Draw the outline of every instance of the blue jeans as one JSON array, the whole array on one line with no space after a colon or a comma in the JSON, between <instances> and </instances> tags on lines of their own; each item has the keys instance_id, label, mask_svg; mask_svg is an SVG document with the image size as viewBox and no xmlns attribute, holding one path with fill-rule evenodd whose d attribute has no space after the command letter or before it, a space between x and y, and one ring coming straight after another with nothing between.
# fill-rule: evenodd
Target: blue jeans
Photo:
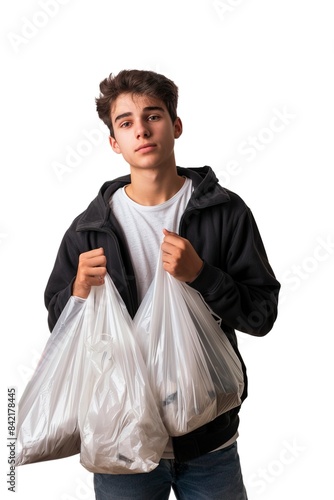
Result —
<instances>
[{"instance_id":1,"label":"blue jeans","mask_svg":"<svg viewBox=\"0 0 334 500\"><path fill-rule=\"evenodd\" d=\"M237 448L237 443L224 449L204 455L200 457L181 464L173 460L162 459L157 467L149 473L120 475L106 474L94 474L94 484L96 500L167 500L172 487L178 500L247 500L247 495L244 487Z\"/></svg>"}]
</instances>

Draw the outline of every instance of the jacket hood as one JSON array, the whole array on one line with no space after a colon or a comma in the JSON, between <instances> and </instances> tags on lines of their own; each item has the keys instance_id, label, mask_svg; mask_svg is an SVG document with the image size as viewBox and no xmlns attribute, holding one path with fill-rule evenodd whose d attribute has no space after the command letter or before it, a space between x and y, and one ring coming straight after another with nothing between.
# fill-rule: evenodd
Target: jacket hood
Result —
<instances>
[{"instance_id":1,"label":"jacket hood","mask_svg":"<svg viewBox=\"0 0 334 500\"><path fill-rule=\"evenodd\" d=\"M230 201L230 197L227 190L220 186L217 178L211 167L206 166L195 168L189 168L177 167L178 174L190 178L193 183L194 191L188 206L195 208L200 208L206 206L211 206ZM131 182L131 177L129 174L110 181L105 182L100 189L98 194L83 213L78 217L76 229L79 231L88 228L98 228L103 226L109 218L110 214L109 200L115 191L123 187Z\"/></svg>"}]
</instances>

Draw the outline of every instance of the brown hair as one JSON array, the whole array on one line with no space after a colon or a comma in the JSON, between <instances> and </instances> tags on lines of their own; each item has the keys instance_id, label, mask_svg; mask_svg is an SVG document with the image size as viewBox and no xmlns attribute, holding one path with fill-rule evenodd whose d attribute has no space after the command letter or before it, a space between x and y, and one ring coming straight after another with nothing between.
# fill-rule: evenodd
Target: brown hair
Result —
<instances>
[{"instance_id":1,"label":"brown hair","mask_svg":"<svg viewBox=\"0 0 334 500\"><path fill-rule=\"evenodd\" d=\"M152 71L140 70L122 70L115 77L112 73L100 83L100 96L96 100L96 107L99 117L105 123L109 129L111 137L114 137L114 132L111 120L111 108L118 96L124 93L131 93L139 95L147 95L161 100L165 105L173 123L177 117L178 89L174 82L162 75Z\"/></svg>"}]
</instances>

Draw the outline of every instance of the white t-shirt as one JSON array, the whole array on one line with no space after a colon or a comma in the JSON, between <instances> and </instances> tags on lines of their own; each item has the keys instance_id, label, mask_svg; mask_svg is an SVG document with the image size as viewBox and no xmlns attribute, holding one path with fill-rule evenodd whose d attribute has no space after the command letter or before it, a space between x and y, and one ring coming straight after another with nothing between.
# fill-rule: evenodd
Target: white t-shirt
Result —
<instances>
[{"instance_id":1,"label":"white t-shirt","mask_svg":"<svg viewBox=\"0 0 334 500\"><path fill-rule=\"evenodd\" d=\"M146 206L138 204L128 197L124 188L117 190L111 198L109 202L112 210L122 229L124 234L133 265L137 285L139 302L141 302L153 279L155 271L160 248L163 238L163 228L178 233L179 223L192 193L192 182L189 178L185 178L185 182L179 191L171 198L165 202L152 206Z\"/></svg>"}]
</instances>

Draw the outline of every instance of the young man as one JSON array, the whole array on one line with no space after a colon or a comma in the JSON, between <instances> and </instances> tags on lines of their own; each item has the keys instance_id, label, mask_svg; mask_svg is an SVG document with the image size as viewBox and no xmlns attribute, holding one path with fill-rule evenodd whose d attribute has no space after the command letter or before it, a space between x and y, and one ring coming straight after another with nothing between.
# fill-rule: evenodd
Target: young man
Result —
<instances>
[{"instance_id":1,"label":"young man","mask_svg":"<svg viewBox=\"0 0 334 500\"><path fill-rule=\"evenodd\" d=\"M122 154L130 169L130 174L105 183L96 197L84 212L75 219L63 238L54 267L45 291L45 302L49 312L49 328L53 328L70 295L86 299L92 286L101 286L108 271L133 318L153 278L158 254L161 246L163 266L168 273L199 291L212 310L223 319L221 325L242 363L245 380L244 400L247 395L246 369L238 350L235 329L260 337L269 332L276 320L279 285L269 264L262 241L251 211L237 195L220 186L211 167L191 168L176 167L173 142L182 134L182 123L177 114L178 89L172 81L151 71L125 70L115 76L111 75L100 83L100 97L96 100L98 114L110 130L110 144L115 153ZM167 500L172 486L177 498L188 500L243 500L247 498L242 478L236 441L238 435L239 407L222 415L210 423L186 435L171 439L159 466L150 473L129 475L94 474L95 495L98 500L116 499Z\"/></svg>"}]
</instances>

